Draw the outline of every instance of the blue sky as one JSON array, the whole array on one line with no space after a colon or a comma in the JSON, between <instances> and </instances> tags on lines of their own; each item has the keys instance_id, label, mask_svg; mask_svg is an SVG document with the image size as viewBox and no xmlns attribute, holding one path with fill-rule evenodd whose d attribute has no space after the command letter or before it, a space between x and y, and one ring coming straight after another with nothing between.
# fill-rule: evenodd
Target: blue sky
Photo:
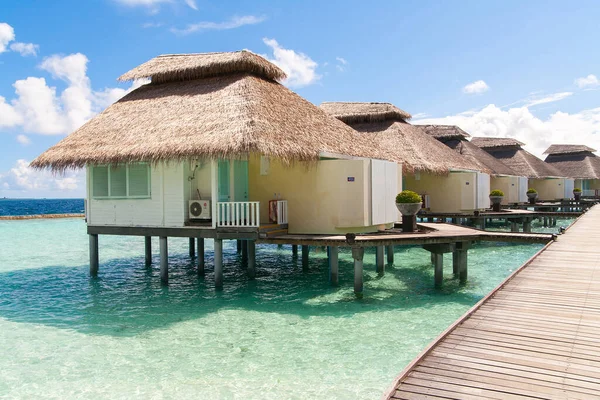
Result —
<instances>
[{"instance_id":1,"label":"blue sky","mask_svg":"<svg viewBox=\"0 0 600 400\"><path fill-rule=\"evenodd\" d=\"M578 1L573 4L562 1L317 1L289 2L273 1L229 2L197 0L135 0L51 1L22 0L1 3L0 10L0 197L82 197L84 184L80 173L70 172L62 177L29 169L27 163L132 88L116 81L117 76L158 54L249 49L278 63L292 78L285 84L317 105L324 101L388 101L413 114L415 122L457 124L475 136L513 136L525 142L533 153L540 155L550 143L584 143L600 149L600 52L596 51L600 38L600 9L596 1Z\"/></svg>"}]
</instances>

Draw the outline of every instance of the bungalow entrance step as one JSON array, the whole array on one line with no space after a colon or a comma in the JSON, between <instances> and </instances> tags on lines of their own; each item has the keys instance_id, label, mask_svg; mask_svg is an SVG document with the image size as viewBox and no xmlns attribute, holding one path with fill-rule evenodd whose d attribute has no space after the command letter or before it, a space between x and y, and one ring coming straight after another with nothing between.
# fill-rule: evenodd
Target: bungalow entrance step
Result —
<instances>
[{"instance_id":1,"label":"bungalow entrance step","mask_svg":"<svg viewBox=\"0 0 600 400\"><path fill-rule=\"evenodd\" d=\"M288 233L288 224L277 225L279 224L270 224L268 225L261 225L259 229L259 238L269 238L277 236L284 235Z\"/></svg>"}]
</instances>

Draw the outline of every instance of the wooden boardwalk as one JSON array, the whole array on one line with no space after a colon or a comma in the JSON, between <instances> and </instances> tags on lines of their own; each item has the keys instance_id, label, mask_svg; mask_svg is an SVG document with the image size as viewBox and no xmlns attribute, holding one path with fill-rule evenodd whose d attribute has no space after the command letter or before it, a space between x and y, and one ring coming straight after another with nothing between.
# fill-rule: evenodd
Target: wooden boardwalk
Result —
<instances>
[{"instance_id":1,"label":"wooden boardwalk","mask_svg":"<svg viewBox=\"0 0 600 400\"><path fill-rule=\"evenodd\" d=\"M595 206L577 220L567 232L548 245L475 306L422 352L400 375L385 395L385 399L520 399L526 398L547 399L600 399L600 206Z\"/></svg>"}]
</instances>

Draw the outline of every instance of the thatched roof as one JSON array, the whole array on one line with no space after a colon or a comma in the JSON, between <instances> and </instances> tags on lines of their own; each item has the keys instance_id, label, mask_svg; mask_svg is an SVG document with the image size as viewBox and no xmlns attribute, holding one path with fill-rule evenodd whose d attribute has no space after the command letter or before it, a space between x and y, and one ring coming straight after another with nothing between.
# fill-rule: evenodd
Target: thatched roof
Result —
<instances>
[{"instance_id":1,"label":"thatched roof","mask_svg":"<svg viewBox=\"0 0 600 400\"><path fill-rule=\"evenodd\" d=\"M346 123L359 132L368 133L384 148L391 152L394 160L403 163L404 172L411 173L417 171L422 171L437 174L446 174L451 170L471 170L489 173L489 169L481 167L453 151L435 139L424 133L417 127L406 122L400 113L388 111L397 108L387 103L323 103L321 107L343 121L354 121ZM369 111L373 112L372 116L368 115Z\"/></svg>"},{"instance_id":2,"label":"thatched roof","mask_svg":"<svg viewBox=\"0 0 600 400\"><path fill-rule=\"evenodd\" d=\"M518 176L518 174L509 167L482 149L473 144L466 139L470 135L457 126L443 125L416 125L422 130L439 141L457 152L479 166L482 169L486 169L490 170L492 175L496 176L501 175L507 175Z\"/></svg>"},{"instance_id":3,"label":"thatched roof","mask_svg":"<svg viewBox=\"0 0 600 400\"><path fill-rule=\"evenodd\" d=\"M47 167L57 170L82 167L88 164L111 164L142 161L153 162L200 158L237 158L253 152L277 158L284 162L317 160L323 152L370 158L393 159L387 151L298 95L275 81L257 76L253 72L231 73L225 68L224 75L192 80L161 83L152 82L131 92L34 160L32 166L39 168ZM224 59L231 59L227 53Z\"/></svg>"},{"instance_id":4,"label":"thatched roof","mask_svg":"<svg viewBox=\"0 0 600 400\"><path fill-rule=\"evenodd\" d=\"M428 134L433 137L437 139L456 139L461 140L470 137L470 135L459 127L454 125L417 125L421 129Z\"/></svg>"},{"instance_id":5,"label":"thatched roof","mask_svg":"<svg viewBox=\"0 0 600 400\"><path fill-rule=\"evenodd\" d=\"M522 147L525 144L513 138L503 138L481 137L476 137L471 140L473 144L475 144L479 147L485 149L492 148Z\"/></svg>"},{"instance_id":6,"label":"thatched roof","mask_svg":"<svg viewBox=\"0 0 600 400\"><path fill-rule=\"evenodd\" d=\"M545 152L550 154L544 160L553 166L567 176L572 178L581 179L600 179L600 158L593 153L594 149L588 147L583 145L553 145Z\"/></svg>"},{"instance_id":7,"label":"thatched roof","mask_svg":"<svg viewBox=\"0 0 600 400\"><path fill-rule=\"evenodd\" d=\"M556 154L567 154L587 152L592 153L596 151L596 150L587 146L583 145L578 145L556 144L552 144L543 154L555 155Z\"/></svg>"},{"instance_id":8,"label":"thatched roof","mask_svg":"<svg viewBox=\"0 0 600 400\"><path fill-rule=\"evenodd\" d=\"M482 148L487 152L508 166L519 176L537 179L555 177L565 177L565 175L557 169L528 152L521 147L522 143L514 139L506 138L492 138L474 137L471 141L472 144Z\"/></svg>"},{"instance_id":9,"label":"thatched roof","mask_svg":"<svg viewBox=\"0 0 600 400\"><path fill-rule=\"evenodd\" d=\"M160 55L129 71L117 79L121 81L126 81L151 78L153 83L159 83L173 81L184 81L210 77L219 75L246 72L272 80L278 81L286 78L286 73L277 66L260 56L246 50L241 51L213 53Z\"/></svg>"},{"instance_id":10,"label":"thatched roof","mask_svg":"<svg viewBox=\"0 0 600 400\"><path fill-rule=\"evenodd\" d=\"M412 118L409 113L398 108L391 103L347 102L324 102L319 106L324 110L331 115L348 124L362 123L379 122L392 119L397 119L406 121Z\"/></svg>"}]
</instances>

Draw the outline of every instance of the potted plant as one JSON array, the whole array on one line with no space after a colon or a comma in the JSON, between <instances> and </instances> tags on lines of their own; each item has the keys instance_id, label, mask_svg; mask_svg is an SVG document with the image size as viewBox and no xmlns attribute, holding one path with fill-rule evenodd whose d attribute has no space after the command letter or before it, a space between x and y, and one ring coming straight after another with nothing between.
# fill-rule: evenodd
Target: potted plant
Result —
<instances>
[{"instance_id":1,"label":"potted plant","mask_svg":"<svg viewBox=\"0 0 600 400\"><path fill-rule=\"evenodd\" d=\"M526 193L530 204L535 204L538 194L536 190L532 188L529 188Z\"/></svg>"},{"instance_id":2,"label":"potted plant","mask_svg":"<svg viewBox=\"0 0 600 400\"><path fill-rule=\"evenodd\" d=\"M404 190L396 196L396 207L402 215L402 226L403 232L416 232L416 215L421 208L422 204L422 200L420 195L410 190Z\"/></svg>"},{"instance_id":3,"label":"potted plant","mask_svg":"<svg viewBox=\"0 0 600 400\"><path fill-rule=\"evenodd\" d=\"M492 210L496 212L500 212L501 210L501 203L503 199L504 195L504 193L500 190L492 190L489 195L489 198L492 204Z\"/></svg>"},{"instance_id":4,"label":"potted plant","mask_svg":"<svg viewBox=\"0 0 600 400\"><path fill-rule=\"evenodd\" d=\"M573 193L575 200L576 201L580 201L582 192L583 191L579 188L575 188L574 190L573 188Z\"/></svg>"}]
</instances>

